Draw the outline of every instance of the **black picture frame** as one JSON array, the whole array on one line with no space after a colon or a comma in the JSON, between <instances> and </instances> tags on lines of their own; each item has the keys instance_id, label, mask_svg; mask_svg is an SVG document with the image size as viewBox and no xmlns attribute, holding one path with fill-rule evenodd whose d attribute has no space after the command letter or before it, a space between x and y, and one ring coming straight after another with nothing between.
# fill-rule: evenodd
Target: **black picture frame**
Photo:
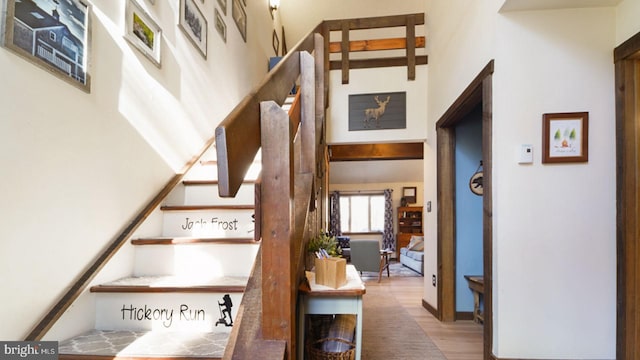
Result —
<instances>
[{"instance_id":1,"label":"black picture frame","mask_svg":"<svg viewBox=\"0 0 640 360\"><path fill-rule=\"evenodd\" d=\"M415 204L417 201L417 187L403 187L402 192L402 196L406 201L409 204Z\"/></svg>"}]
</instances>

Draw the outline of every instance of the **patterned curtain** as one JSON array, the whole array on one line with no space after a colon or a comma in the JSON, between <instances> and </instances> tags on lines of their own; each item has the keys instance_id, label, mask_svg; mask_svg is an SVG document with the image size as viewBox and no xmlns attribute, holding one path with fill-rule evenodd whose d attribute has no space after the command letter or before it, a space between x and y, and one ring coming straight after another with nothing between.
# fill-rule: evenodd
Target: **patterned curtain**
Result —
<instances>
[{"instance_id":1,"label":"patterned curtain","mask_svg":"<svg viewBox=\"0 0 640 360\"><path fill-rule=\"evenodd\" d=\"M393 219L392 196L392 189L384 189L385 201L384 227L382 243L384 249L389 249L395 251L395 242L393 228Z\"/></svg>"},{"instance_id":2,"label":"patterned curtain","mask_svg":"<svg viewBox=\"0 0 640 360\"><path fill-rule=\"evenodd\" d=\"M330 213L329 233L334 236L338 236L342 235L341 231L340 210L340 196L338 191L335 191L330 194Z\"/></svg>"}]
</instances>

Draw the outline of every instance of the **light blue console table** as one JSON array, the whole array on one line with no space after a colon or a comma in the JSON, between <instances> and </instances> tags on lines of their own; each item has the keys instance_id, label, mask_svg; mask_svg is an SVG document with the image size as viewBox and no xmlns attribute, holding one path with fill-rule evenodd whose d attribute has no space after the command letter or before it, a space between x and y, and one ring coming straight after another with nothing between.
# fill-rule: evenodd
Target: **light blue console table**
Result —
<instances>
[{"instance_id":1,"label":"light blue console table","mask_svg":"<svg viewBox=\"0 0 640 360\"><path fill-rule=\"evenodd\" d=\"M360 360L362 351L362 296L366 293L366 289L357 271L353 265L347 265L346 271L347 279L347 284L337 289L315 284L315 278L313 273L307 273L307 281L304 281L299 290L298 335L298 360L304 360L305 338L305 327L306 315L311 314L356 314L355 345L355 359Z\"/></svg>"}]
</instances>

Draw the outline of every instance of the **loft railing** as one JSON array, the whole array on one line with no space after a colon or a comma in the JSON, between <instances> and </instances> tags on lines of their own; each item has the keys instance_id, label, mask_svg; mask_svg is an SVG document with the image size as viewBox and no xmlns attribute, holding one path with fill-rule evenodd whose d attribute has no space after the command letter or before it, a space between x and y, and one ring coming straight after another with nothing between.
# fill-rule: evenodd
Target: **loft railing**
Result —
<instances>
[{"instance_id":1,"label":"loft railing","mask_svg":"<svg viewBox=\"0 0 640 360\"><path fill-rule=\"evenodd\" d=\"M425 36L416 36L416 28L425 24L424 12L415 14L353 19L331 20L324 22L324 35L327 42L328 52L341 54L339 60L330 61L329 66L330 70L342 70L342 84L349 84L349 69L401 66L407 66L407 78L415 81L416 71L416 65L426 65L428 59L426 55L416 55L416 48L424 48L426 43ZM351 32L359 30L389 29L392 28L405 28L405 37L386 38L350 41ZM405 49L405 56L397 57L381 57L361 59L350 59L350 53L368 51L388 51ZM341 42L329 42L331 32L341 32Z\"/></svg>"}]
</instances>

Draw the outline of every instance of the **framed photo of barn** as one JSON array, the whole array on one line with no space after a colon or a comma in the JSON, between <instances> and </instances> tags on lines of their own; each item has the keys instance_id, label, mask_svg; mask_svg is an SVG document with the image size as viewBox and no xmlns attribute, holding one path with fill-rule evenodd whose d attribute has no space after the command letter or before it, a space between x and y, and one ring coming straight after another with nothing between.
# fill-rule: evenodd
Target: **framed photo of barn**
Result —
<instances>
[{"instance_id":1,"label":"framed photo of barn","mask_svg":"<svg viewBox=\"0 0 640 360\"><path fill-rule=\"evenodd\" d=\"M161 46L162 30L157 24L135 0L128 0L125 7L125 37L128 41L148 58L155 65L160 69L161 63Z\"/></svg>"},{"instance_id":2,"label":"framed photo of barn","mask_svg":"<svg viewBox=\"0 0 640 360\"><path fill-rule=\"evenodd\" d=\"M90 17L91 5L84 0L5 0L4 17L0 28L4 29L3 46L22 57L86 92L90 92L89 58L90 38Z\"/></svg>"},{"instance_id":3,"label":"framed photo of barn","mask_svg":"<svg viewBox=\"0 0 640 360\"><path fill-rule=\"evenodd\" d=\"M383 93L361 94L349 95L348 127L348 131L371 130L394 129L406 129L406 92L390 92L388 93Z\"/></svg>"}]
</instances>

